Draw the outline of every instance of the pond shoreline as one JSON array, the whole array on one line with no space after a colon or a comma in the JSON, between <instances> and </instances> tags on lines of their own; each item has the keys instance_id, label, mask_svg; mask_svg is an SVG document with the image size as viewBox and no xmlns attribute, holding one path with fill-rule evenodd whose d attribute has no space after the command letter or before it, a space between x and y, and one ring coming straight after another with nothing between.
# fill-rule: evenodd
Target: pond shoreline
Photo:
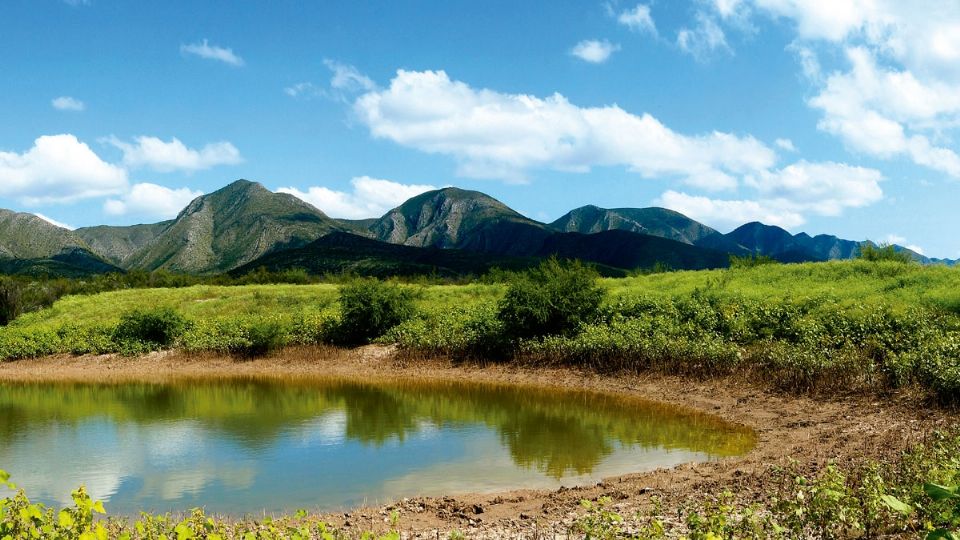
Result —
<instances>
[{"instance_id":1,"label":"pond shoreline","mask_svg":"<svg viewBox=\"0 0 960 540\"><path fill-rule=\"evenodd\" d=\"M909 391L881 396L859 394L820 396L792 395L763 388L741 378L701 380L652 374L604 374L565 367L537 367L508 364L457 364L445 359L414 359L398 355L395 347L372 346L353 349L322 347L291 348L273 357L249 360L212 355L187 355L173 351L132 358L113 355L78 357L65 356L0 363L0 381L159 382L189 378L278 377L347 377L374 380L401 378L528 384L627 394L699 410L756 430L758 445L746 456L609 478L598 484L553 490L518 490L500 493L405 499L388 505L323 516L325 520L351 530L386 530L391 512L399 511L401 530L433 539L439 531L460 530L473 537L565 532L580 511L579 500L610 496L617 511L626 515L651 506L653 497L661 499L664 509L680 509L686 503L731 490L744 502L763 501L771 491L770 467L787 464L791 459L813 471L830 460L886 459L910 444L921 440L931 431L957 422L956 413L920 404Z\"/></svg>"}]
</instances>

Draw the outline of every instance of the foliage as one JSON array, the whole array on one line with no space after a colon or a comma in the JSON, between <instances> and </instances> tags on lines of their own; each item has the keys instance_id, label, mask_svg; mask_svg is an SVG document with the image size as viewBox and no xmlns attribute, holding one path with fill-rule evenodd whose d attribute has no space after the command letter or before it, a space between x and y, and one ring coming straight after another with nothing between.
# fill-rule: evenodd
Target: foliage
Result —
<instances>
[{"instance_id":1,"label":"foliage","mask_svg":"<svg viewBox=\"0 0 960 540\"><path fill-rule=\"evenodd\" d=\"M596 272L578 261L564 262L552 258L545 261L537 268L521 273L510 283L507 291L499 306L499 317L503 323L505 335L513 339L528 338L549 335L563 335L572 333L584 323L592 320L598 312L603 298L603 289L598 285Z\"/></svg>"},{"instance_id":2,"label":"foliage","mask_svg":"<svg viewBox=\"0 0 960 540\"><path fill-rule=\"evenodd\" d=\"M742 256L730 255L730 269L745 269L754 268L758 266L770 264L778 264L778 261L769 256L763 255L748 255Z\"/></svg>"},{"instance_id":3,"label":"foliage","mask_svg":"<svg viewBox=\"0 0 960 540\"><path fill-rule=\"evenodd\" d=\"M898 248L891 244L883 244L876 246L871 243L864 243L860 249L859 258L864 260L873 262L882 261L887 261L901 263L910 263L915 262L913 258L908 252L896 249Z\"/></svg>"},{"instance_id":4,"label":"foliage","mask_svg":"<svg viewBox=\"0 0 960 540\"><path fill-rule=\"evenodd\" d=\"M386 282L373 278L359 278L340 287L340 299L341 319L338 338L344 343L353 344L366 343L385 334L392 328L411 318L415 313L413 291L394 283Z\"/></svg>"},{"instance_id":5,"label":"foliage","mask_svg":"<svg viewBox=\"0 0 960 540\"><path fill-rule=\"evenodd\" d=\"M137 310L123 314L114 332L114 339L123 346L130 347L141 347L146 350L168 347L184 334L190 324L180 313L170 307L161 307L148 310Z\"/></svg>"}]
</instances>

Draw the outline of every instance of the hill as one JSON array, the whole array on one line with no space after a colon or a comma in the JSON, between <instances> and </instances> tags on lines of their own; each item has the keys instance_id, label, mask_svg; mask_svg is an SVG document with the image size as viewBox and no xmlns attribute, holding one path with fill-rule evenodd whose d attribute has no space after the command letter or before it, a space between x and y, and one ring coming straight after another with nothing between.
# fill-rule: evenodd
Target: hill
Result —
<instances>
[{"instance_id":1,"label":"hill","mask_svg":"<svg viewBox=\"0 0 960 540\"><path fill-rule=\"evenodd\" d=\"M153 270L162 269L186 273L205 274L228 271L275 250L300 247L329 232L342 230L342 226L311 205L291 195L271 192L259 184L241 179L211 194L199 197L193 201L155 237L124 259L125 267L132 269Z\"/></svg>"},{"instance_id":2,"label":"hill","mask_svg":"<svg viewBox=\"0 0 960 540\"><path fill-rule=\"evenodd\" d=\"M876 245L869 241L854 241L842 239L832 235L823 234L812 237L805 233L792 234L780 227L767 225L757 222L752 222L743 225L726 235L731 241L735 242L753 254L768 256L782 262L824 261L828 260L851 259L858 257L865 244ZM901 246L894 246L897 250L909 253L916 261L927 264L935 261ZM954 261L936 261L951 264Z\"/></svg>"},{"instance_id":3,"label":"hill","mask_svg":"<svg viewBox=\"0 0 960 540\"><path fill-rule=\"evenodd\" d=\"M523 216L499 201L482 193L454 188L446 188L428 192L412 198L379 219L370 228L375 238L385 242L417 247L450 248L485 252L503 255L526 256L535 252L552 232L547 226Z\"/></svg>"},{"instance_id":4,"label":"hill","mask_svg":"<svg viewBox=\"0 0 960 540\"><path fill-rule=\"evenodd\" d=\"M729 266L729 255L724 252L691 245L660 237L621 230L610 230L592 234L570 233L557 233L547 238L535 255L542 257L555 255L561 258L576 259L624 269L651 269L659 265L674 269L697 269L720 268Z\"/></svg>"},{"instance_id":5,"label":"hill","mask_svg":"<svg viewBox=\"0 0 960 540\"><path fill-rule=\"evenodd\" d=\"M737 254L746 254L745 250L719 232L680 213L669 209L655 207L643 208L625 208L607 209L589 205L572 210L549 225L558 231L588 234L612 230L620 230L650 235L668 239L687 244Z\"/></svg>"},{"instance_id":6,"label":"hill","mask_svg":"<svg viewBox=\"0 0 960 540\"><path fill-rule=\"evenodd\" d=\"M333 232L303 247L271 253L238 268L230 273L238 276L262 268L272 271L278 271L300 268L313 274L334 273L353 273L358 275L384 277L394 276L435 275L446 277L483 274L495 267L510 270L521 270L537 264L540 259L502 256L495 256L457 249L421 248L386 243L348 233ZM608 269L604 275L623 275L622 271Z\"/></svg>"},{"instance_id":7,"label":"hill","mask_svg":"<svg viewBox=\"0 0 960 540\"><path fill-rule=\"evenodd\" d=\"M90 248L114 264L121 266L126 266L126 262L131 256L158 236L173 223L171 220L158 223L127 226L99 226L76 229L75 233L87 243Z\"/></svg>"}]
</instances>

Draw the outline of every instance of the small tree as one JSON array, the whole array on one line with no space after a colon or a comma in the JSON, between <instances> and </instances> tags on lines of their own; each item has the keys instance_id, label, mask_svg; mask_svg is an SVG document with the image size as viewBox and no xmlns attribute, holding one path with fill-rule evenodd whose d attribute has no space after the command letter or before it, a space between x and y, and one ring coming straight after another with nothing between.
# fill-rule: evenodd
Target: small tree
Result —
<instances>
[{"instance_id":1,"label":"small tree","mask_svg":"<svg viewBox=\"0 0 960 540\"><path fill-rule=\"evenodd\" d=\"M578 261L568 262L552 258L541 263L538 267L519 274L510 284L507 292L499 307L499 315L503 323L506 336L513 339L572 333L583 324L596 318L605 292L597 283L598 273Z\"/></svg>"},{"instance_id":2,"label":"small tree","mask_svg":"<svg viewBox=\"0 0 960 540\"><path fill-rule=\"evenodd\" d=\"M384 335L387 331L412 317L415 313L414 298L413 291L393 283L381 281L375 278L358 278L340 287L341 321L338 332L340 340L349 344L367 343L376 338Z\"/></svg>"},{"instance_id":3,"label":"small tree","mask_svg":"<svg viewBox=\"0 0 960 540\"><path fill-rule=\"evenodd\" d=\"M865 243L861 245L859 258L864 260L876 262L879 261L889 261L903 263L911 263L915 261L908 251L898 250L894 245L886 243L877 246L871 243Z\"/></svg>"},{"instance_id":4,"label":"small tree","mask_svg":"<svg viewBox=\"0 0 960 540\"><path fill-rule=\"evenodd\" d=\"M8 278L4 278L0 280L0 326L6 326L24 312L24 299L21 285L14 280Z\"/></svg>"},{"instance_id":5,"label":"small tree","mask_svg":"<svg viewBox=\"0 0 960 540\"><path fill-rule=\"evenodd\" d=\"M157 308L149 311L137 310L123 314L119 323L114 332L115 339L119 342L129 344L139 344L150 349L171 346L186 330L189 323L182 315L172 308Z\"/></svg>"}]
</instances>

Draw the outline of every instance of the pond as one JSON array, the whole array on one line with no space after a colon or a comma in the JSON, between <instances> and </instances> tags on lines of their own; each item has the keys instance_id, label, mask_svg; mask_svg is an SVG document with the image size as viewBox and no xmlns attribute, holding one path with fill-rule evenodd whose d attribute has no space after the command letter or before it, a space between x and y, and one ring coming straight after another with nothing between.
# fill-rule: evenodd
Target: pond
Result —
<instances>
[{"instance_id":1,"label":"pond","mask_svg":"<svg viewBox=\"0 0 960 540\"><path fill-rule=\"evenodd\" d=\"M0 383L0 464L36 502L70 505L70 492L82 484L114 514L134 515L142 509L153 512L182 511L201 505L211 512L235 515L298 510L330 510L385 502L408 496L500 491L518 488L550 488L595 482L606 476L744 454L755 445L755 433L704 414L634 398L592 392L458 382L366 382L355 380L291 380L247 379L188 380L161 384Z\"/></svg>"}]
</instances>

